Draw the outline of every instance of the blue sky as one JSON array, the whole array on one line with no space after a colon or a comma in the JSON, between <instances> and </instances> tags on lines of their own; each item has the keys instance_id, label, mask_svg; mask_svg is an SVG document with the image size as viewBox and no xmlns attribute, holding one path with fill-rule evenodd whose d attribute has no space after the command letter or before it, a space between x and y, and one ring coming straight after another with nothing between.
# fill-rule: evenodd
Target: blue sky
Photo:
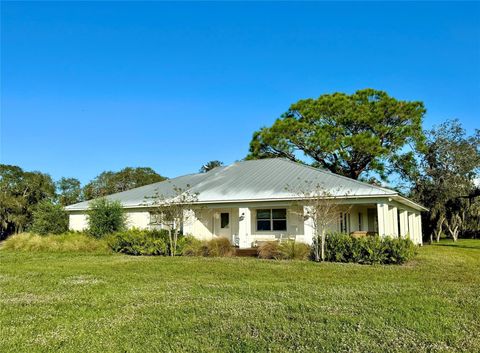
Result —
<instances>
[{"instance_id":1,"label":"blue sky","mask_svg":"<svg viewBox=\"0 0 480 353\"><path fill-rule=\"evenodd\" d=\"M230 163L246 156L252 133L261 126L269 125L293 103L300 99L338 91L351 93L358 89L370 87L383 90L400 99L424 101L428 110L424 126L429 127L450 118L459 118L470 133L480 125L480 3L151 3L73 2L45 3L2 2L1 9L1 89L0 162L18 165L27 170L41 170L55 177L73 176L85 183L104 170L118 170L126 166L148 166L169 177L197 171L204 162L215 159Z\"/></svg>"}]
</instances>

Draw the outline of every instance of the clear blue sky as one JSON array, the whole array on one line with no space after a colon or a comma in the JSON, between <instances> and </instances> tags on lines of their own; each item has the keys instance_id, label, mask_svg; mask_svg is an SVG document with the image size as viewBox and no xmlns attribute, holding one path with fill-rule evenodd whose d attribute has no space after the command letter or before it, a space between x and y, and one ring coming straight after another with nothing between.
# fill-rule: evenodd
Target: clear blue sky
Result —
<instances>
[{"instance_id":1,"label":"clear blue sky","mask_svg":"<svg viewBox=\"0 0 480 353\"><path fill-rule=\"evenodd\" d=\"M428 110L425 125L429 127L448 118L459 118L470 133L480 125L480 5L476 3L134 3L25 3L3 2L1 6L1 163L18 165L27 170L41 170L55 177L72 176L86 182L104 170L118 170L126 166L149 166L169 177L197 171L204 161L216 159L229 163L246 156L252 133L261 126L269 125L295 101L337 91L349 92L368 87L384 90L400 99L424 101Z\"/></svg>"}]
</instances>

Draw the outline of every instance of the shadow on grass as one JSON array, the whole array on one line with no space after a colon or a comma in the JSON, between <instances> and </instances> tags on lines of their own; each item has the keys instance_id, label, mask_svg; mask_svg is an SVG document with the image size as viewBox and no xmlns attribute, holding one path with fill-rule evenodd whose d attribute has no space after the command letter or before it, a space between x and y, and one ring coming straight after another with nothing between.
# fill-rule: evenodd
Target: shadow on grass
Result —
<instances>
[{"instance_id":1,"label":"shadow on grass","mask_svg":"<svg viewBox=\"0 0 480 353\"><path fill-rule=\"evenodd\" d=\"M476 239L472 240L468 240L468 242L469 243L460 241L455 243L454 242L448 243L443 242L430 244L434 246L449 247L459 248L468 249L473 249L480 250L480 240Z\"/></svg>"}]
</instances>

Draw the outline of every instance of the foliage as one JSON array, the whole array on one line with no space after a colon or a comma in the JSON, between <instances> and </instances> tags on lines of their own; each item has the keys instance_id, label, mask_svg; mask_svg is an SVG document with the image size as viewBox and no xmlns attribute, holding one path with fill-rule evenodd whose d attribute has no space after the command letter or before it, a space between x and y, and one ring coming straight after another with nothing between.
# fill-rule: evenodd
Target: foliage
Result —
<instances>
[{"instance_id":1,"label":"foliage","mask_svg":"<svg viewBox=\"0 0 480 353\"><path fill-rule=\"evenodd\" d=\"M139 167L137 168L127 167L117 172L107 171L103 172L85 186L83 190L85 199L88 200L101 197L120 192L161 181L166 180L166 178L156 173L152 168L146 167Z\"/></svg>"},{"instance_id":2,"label":"foliage","mask_svg":"<svg viewBox=\"0 0 480 353\"><path fill-rule=\"evenodd\" d=\"M176 252L178 239L184 225L192 220L194 216L191 210L194 204L198 199L198 195L187 190L191 186L187 185L185 189L173 185L173 195L162 195L157 192L153 197L147 198L146 202L151 208L151 214L157 217L159 223L168 230L170 250L172 248L171 256L175 256Z\"/></svg>"},{"instance_id":3,"label":"foliage","mask_svg":"<svg viewBox=\"0 0 480 353\"><path fill-rule=\"evenodd\" d=\"M337 233L327 234L326 249L326 260L334 262L352 262L364 264L401 264L413 258L415 251L415 246L411 240L403 238L390 238L392 237L381 238L377 236L372 236L356 238L346 234Z\"/></svg>"},{"instance_id":4,"label":"foliage","mask_svg":"<svg viewBox=\"0 0 480 353\"><path fill-rule=\"evenodd\" d=\"M33 218L33 212L37 204L43 200L53 200L55 195L55 186L50 176L39 172L25 172L20 167L9 165L0 164L0 240L12 233L22 232L30 226Z\"/></svg>"},{"instance_id":5,"label":"foliage","mask_svg":"<svg viewBox=\"0 0 480 353\"><path fill-rule=\"evenodd\" d=\"M14 235L5 240L1 249L8 250L31 252L84 252L105 253L109 252L108 246L106 241L94 238L84 233L68 232L59 235L57 234L39 235L31 233L22 233Z\"/></svg>"},{"instance_id":6,"label":"foliage","mask_svg":"<svg viewBox=\"0 0 480 353\"><path fill-rule=\"evenodd\" d=\"M126 223L126 216L120 202L116 201L111 201L105 198L100 198L90 202L87 212L88 226L89 224L88 232L92 235L98 238L105 236L105 235L124 230Z\"/></svg>"},{"instance_id":7,"label":"foliage","mask_svg":"<svg viewBox=\"0 0 480 353\"><path fill-rule=\"evenodd\" d=\"M338 263L316 263L305 261L258 261L252 258L146 257L141 258L114 254L41 253L22 252L0 249L0 313L0 337L2 353L50 351L75 352L154 352L164 350L175 352L348 352L480 352L480 338L478 334L480 276L476 275L480 266L480 240L460 240L455 243L443 240L437 245L420 247L414 261L405 266L361 266Z\"/></svg>"},{"instance_id":8,"label":"foliage","mask_svg":"<svg viewBox=\"0 0 480 353\"><path fill-rule=\"evenodd\" d=\"M217 167L223 166L223 162L222 162L218 160L212 160L203 165L200 169L200 173L205 173Z\"/></svg>"},{"instance_id":9,"label":"foliage","mask_svg":"<svg viewBox=\"0 0 480 353\"><path fill-rule=\"evenodd\" d=\"M182 255L187 256L193 256L216 257L229 257L234 255L235 251L230 242L227 238L221 237L211 239L207 241L201 241L192 237L187 237L187 242L183 249Z\"/></svg>"},{"instance_id":10,"label":"foliage","mask_svg":"<svg viewBox=\"0 0 480 353\"><path fill-rule=\"evenodd\" d=\"M298 260L307 260L310 254L311 248L310 246L304 243L298 242L292 239L288 239L280 242L276 241L272 241L262 242L259 246L257 250L257 254L259 258L265 259L269 259Z\"/></svg>"},{"instance_id":11,"label":"foliage","mask_svg":"<svg viewBox=\"0 0 480 353\"><path fill-rule=\"evenodd\" d=\"M64 233L68 231L68 224L69 220L67 212L64 209L60 204L55 204L48 200L44 200L38 204L33 212L33 222L30 230L35 233L42 235L51 234L59 234Z\"/></svg>"},{"instance_id":12,"label":"foliage","mask_svg":"<svg viewBox=\"0 0 480 353\"><path fill-rule=\"evenodd\" d=\"M67 178L63 177L55 183L56 188L57 192L57 198L60 205L65 206L77 203L82 201L82 190L81 185L79 180L74 178Z\"/></svg>"},{"instance_id":13,"label":"foliage","mask_svg":"<svg viewBox=\"0 0 480 353\"><path fill-rule=\"evenodd\" d=\"M410 145L421 145L424 137L422 133L422 122L425 111L423 103L397 100L384 92L371 89L362 89L349 96L343 93L325 94L316 99L299 100L270 127L265 127L254 133L250 146L250 153L246 158L251 159L275 157L284 157L297 162L300 153L314 161L314 165L327 169L335 173L357 179L377 174L384 179L393 172L411 173L414 165L414 151L404 149Z\"/></svg>"},{"instance_id":14,"label":"foliage","mask_svg":"<svg viewBox=\"0 0 480 353\"><path fill-rule=\"evenodd\" d=\"M115 233L108 237L108 243L112 250L116 252L132 255L169 255L168 242L168 233L164 230L142 230L133 228L125 231Z\"/></svg>"},{"instance_id":15,"label":"foliage","mask_svg":"<svg viewBox=\"0 0 480 353\"><path fill-rule=\"evenodd\" d=\"M434 235L438 242L446 227L449 231L455 240L459 231L463 233L466 229L475 230L480 230L479 216L480 202L480 191L475 187L474 180L479 177L480 159L480 129L474 136L468 136L458 120L452 120L444 123L427 132L427 138L412 192L412 198L426 206L429 210L424 221L425 233L430 234L432 240Z\"/></svg>"},{"instance_id":16,"label":"foliage","mask_svg":"<svg viewBox=\"0 0 480 353\"><path fill-rule=\"evenodd\" d=\"M313 228L313 257L315 261L325 261L325 251L326 233L328 226L335 222L340 212L348 212L350 207L345 205L340 205L338 201L338 196L346 196L349 194L341 195L339 190L327 190L322 184L316 183L306 180L303 185L296 189L289 190L300 198L299 205L302 211L302 217L309 221L309 226ZM304 209L307 211L303 214Z\"/></svg>"}]
</instances>

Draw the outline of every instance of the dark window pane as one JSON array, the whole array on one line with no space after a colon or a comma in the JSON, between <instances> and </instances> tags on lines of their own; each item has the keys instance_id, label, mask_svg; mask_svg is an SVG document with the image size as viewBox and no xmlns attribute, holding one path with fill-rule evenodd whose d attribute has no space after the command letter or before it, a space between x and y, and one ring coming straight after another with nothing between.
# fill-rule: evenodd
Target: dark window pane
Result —
<instances>
[{"instance_id":1,"label":"dark window pane","mask_svg":"<svg viewBox=\"0 0 480 353\"><path fill-rule=\"evenodd\" d=\"M221 228L227 228L229 224L229 213L221 213Z\"/></svg>"},{"instance_id":2,"label":"dark window pane","mask_svg":"<svg viewBox=\"0 0 480 353\"><path fill-rule=\"evenodd\" d=\"M258 210L257 211L257 219L270 219L271 211L272 210L266 209L260 209Z\"/></svg>"},{"instance_id":3,"label":"dark window pane","mask_svg":"<svg viewBox=\"0 0 480 353\"><path fill-rule=\"evenodd\" d=\"M257 223L257 230L262 231L270 231L271 229L271 225L270 220L258 220Z\"/></svg>"},{"instance_id":4,"label":"dark window pane","mask_svg":"<svg viewBox=\"0 0 480 353\"><path fill-rule=\"evenodd\" d=\"M286 209L273 209L272 212L272 218L275 219L286 219Z\"/></svg>"},{"instance_id":5,"label":"dark window pane","mask_svg":"<svg viewBox=\"0 0 480 353\"><path fill-rule=\"evenodd\" d=\"M287 224L286 220L273 220L273 230L276 231L286 231L287 229Z\"/></svg>"}]
</instances>

